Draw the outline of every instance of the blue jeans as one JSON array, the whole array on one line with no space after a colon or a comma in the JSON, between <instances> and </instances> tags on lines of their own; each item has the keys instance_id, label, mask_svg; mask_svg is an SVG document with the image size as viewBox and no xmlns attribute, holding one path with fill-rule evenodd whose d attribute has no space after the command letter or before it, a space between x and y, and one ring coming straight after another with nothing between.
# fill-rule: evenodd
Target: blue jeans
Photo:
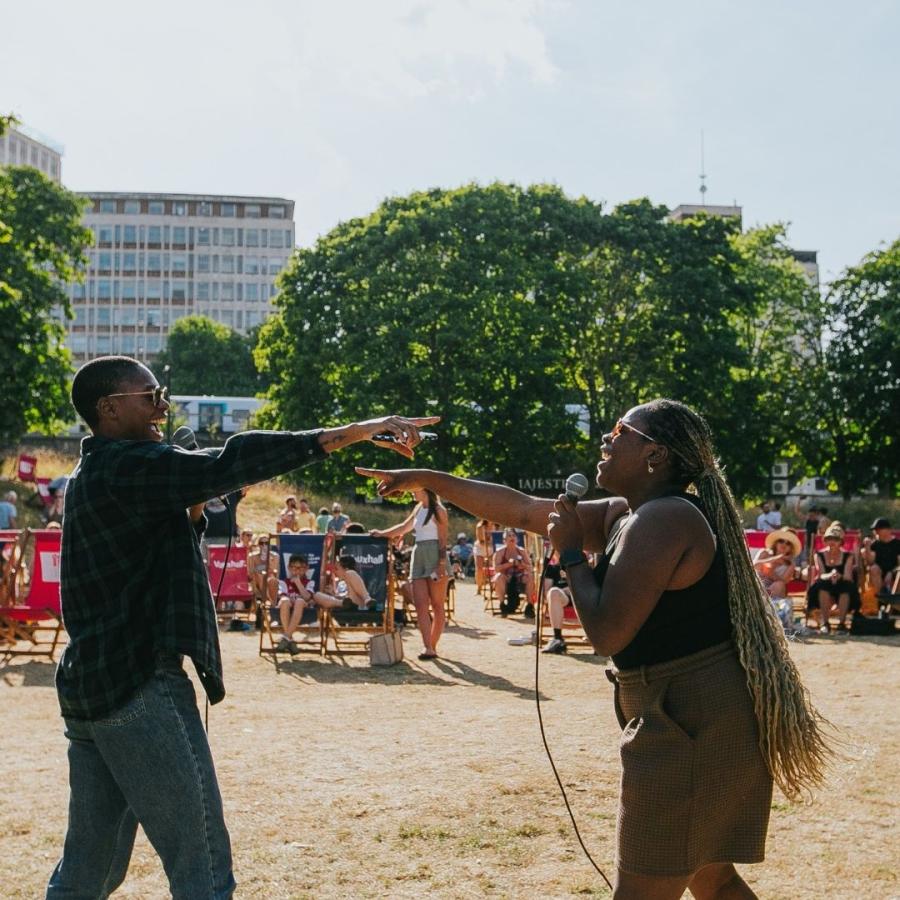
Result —
<instances>
[{"instance_id":1,"label":"blue jeans","mask_svg":"<svg viewBox=\"0 0 900 900\"><path fill-rule=\"evenodd\" d=\"M63 855L50 877L46 897L73 900L104 900L122 883L127 872L138 822L161 858L174 900L227 900L234 893L230 839L224 822L222 804L211 754L197 706L194 689L178 658L159 661L155 674L122 705L105 718L91 721L66 719L70 776L69 820Z\"/></svg>"}]
</instances>

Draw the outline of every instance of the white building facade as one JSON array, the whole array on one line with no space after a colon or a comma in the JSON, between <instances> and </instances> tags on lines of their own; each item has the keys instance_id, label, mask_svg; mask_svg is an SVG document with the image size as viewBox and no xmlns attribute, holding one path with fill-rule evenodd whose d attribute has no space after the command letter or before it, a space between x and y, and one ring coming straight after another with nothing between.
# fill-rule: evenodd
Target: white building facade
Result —
<instances>
[{"instance_id":1,"label":"white building facade","mask_svg":"<svg viewBox=\"0 0 900 900\"><path fill-rule=\"evenodd\" d=\"M0 138L0 166L31 166L42 172L49 178L57 183L61 181L61 164L63 148L48 138L24 126L12 126Z\"/></svg>"},{"instance_id":2,"label":"white building facade","mask_svg":"<svg viewBox=\"0 0 900 900\"><path fill-rule=\"evenodd\" d=\"M150 361L165 347L168 331L180 317L203 314L244 334L270 315L276 275L286 266L294 246L294 202L283 198L210 195L106 192L81 193L90 203L83 222L95 233L85 283L68 285L75 318L68 322L67 345L76 364L100 355L119 353Z\"/></svg>"}]
</instances>

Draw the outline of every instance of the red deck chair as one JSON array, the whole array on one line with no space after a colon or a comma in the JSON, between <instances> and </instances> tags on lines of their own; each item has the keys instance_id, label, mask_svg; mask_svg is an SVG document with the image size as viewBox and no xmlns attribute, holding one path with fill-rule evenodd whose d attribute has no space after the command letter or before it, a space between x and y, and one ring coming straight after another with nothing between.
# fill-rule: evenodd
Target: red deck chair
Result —
<instances>
[{"instance_id":1,"label":"red deck chair","mask_svg":"<svg viewBox=\"0 0 900 900\"><path fill-rule=\"evenodd\" d=\"M217 615L231 618L240 616L249 619L255 616L254 597L248 574L246 548L239 544L232 544L225 567L227 545L208 545L208 575L213 598L217 600Z\"/></svg>"},{"instance_id":2,"label":"red deck chair","mask_svg":"<svg viewBox=\"0 0 900 900\"><path fill-rule=\"evenodd\" d=\"M37 466L37 458L26 454L20 454L17 466L17 479L21 482L33 482L35 478Z\"/></svg>"},{"instance_id":3,"label":"red deck chair","mask_svg":"<svg viewBox=\"0 0 900 900\"><path fill-rule=\"evenodd\" d=\"M51 479L46 477L35 477L35 486L42 505L44 509L48 509L54 505L54 499L50 493L49 484Z\"/></svg>"},{"instance_id":4,"label":"red deck chair","mask_svg":"<svg viewBox=\"0 0 900 900\"><path fill-rule=\"evenodd\" d=\"M30 588L26 597L20 602L0 607L0 629L10 644L1 651L6 655L48 656L52 661L63 629L60 602L60 553L61 533L59 529L27 530L27 534L34 542L34 558ZM19 644L29 645L25 650Z\"/></svg>"}]
</instances>

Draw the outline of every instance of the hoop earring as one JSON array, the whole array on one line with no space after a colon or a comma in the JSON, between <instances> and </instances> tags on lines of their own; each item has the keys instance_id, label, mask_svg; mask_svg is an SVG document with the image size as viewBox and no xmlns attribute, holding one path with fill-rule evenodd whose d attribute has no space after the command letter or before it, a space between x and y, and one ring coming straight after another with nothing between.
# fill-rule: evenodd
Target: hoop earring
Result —
<instances>
[{"instance_id":1,"label":"hoop earring","mask_svg":"<svg viewBox=\"0 0 900 900\"><path fill-rule=\"evenodd\" d=\"M647 470L648 468L648 473L649 473L653 474L654 468L648 461Z\"/></svg>"}]
</instances>

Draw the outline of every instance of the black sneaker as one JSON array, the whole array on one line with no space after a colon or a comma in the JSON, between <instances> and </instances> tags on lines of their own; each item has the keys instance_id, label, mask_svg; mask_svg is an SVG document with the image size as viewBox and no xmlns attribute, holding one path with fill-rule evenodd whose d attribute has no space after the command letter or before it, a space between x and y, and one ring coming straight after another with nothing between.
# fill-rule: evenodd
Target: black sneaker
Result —
<instances>
[{"instance_id":1,"label":"black sneaker","mask_svg":"<svg viewBox=\"0 0 900 900\"><path fill-rule=\"evenodd\" d=\"M564 640L554 637L547 642L547 643L542 649L541 653L546 653L561 654L567 652L567 646Z\"/></svg>"},{"instance_id":2,"label":"black sneaker","mask_svg":"<svg viewBox=\"0 0 900 900\"><path fill-rule=\"evenodd\" d=\"M535 609L533 603L527 602L523 614L526 619L535 619Z\"/></svg>"}]
</instances>

